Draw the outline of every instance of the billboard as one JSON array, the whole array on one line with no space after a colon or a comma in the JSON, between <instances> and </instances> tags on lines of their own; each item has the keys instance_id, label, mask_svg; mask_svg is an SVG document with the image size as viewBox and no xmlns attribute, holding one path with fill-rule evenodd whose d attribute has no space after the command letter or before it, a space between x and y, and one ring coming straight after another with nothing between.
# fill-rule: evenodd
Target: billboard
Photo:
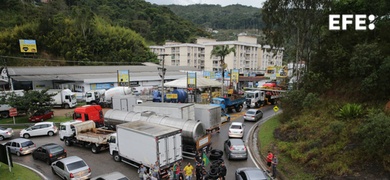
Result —
<instances>
[{"instance_id":1,"label":"billboard","mask_svg":"<svg viewBox=\"0 0 390 180\"><path fill-rule=\"evenodd\" d=\"M187 88L196 88L196 72L188 72L187 75Z\"/></svg>"},{"instance_id":2,"label":"billboard","mask_svg":"<svg viewBox=\"0 0 390 180\"><path fill-rule=\"evenodd\" d=\"M130 78L129 70L118 70L117 73L118 82L118 86L129 86Z\"/></svg>"},{"instance_id":3,"label":"billboard","mask_svg":"<svg viewBox=\"0 0 390 180\"><path fill-rule=\"evenodd\" d=\"M19 39L20 49L21 52L24 53L37 53L37 51L36 40Z\"/></svg>"}]
</instances>

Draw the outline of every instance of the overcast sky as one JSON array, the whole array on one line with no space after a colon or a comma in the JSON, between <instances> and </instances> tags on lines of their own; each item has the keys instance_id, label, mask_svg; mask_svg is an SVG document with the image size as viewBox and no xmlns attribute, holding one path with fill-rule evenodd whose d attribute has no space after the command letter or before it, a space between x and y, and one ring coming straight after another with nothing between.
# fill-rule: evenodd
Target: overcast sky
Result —
<instances>
[{"instance_id":1,"label":"overcast sky","mask_svg":"<svg viewBox=\"0 0 390 180\"><path fill-rule=\"evenodd\" d=\"M144 0L151 3L154 3L160 5L167 5L172 4L181 5L200 4L218 4L222 6L224 6L238 4L249 6L258 7L256 8L261 8L263 3L266 0Z\"/></svg>"}]
</instances>

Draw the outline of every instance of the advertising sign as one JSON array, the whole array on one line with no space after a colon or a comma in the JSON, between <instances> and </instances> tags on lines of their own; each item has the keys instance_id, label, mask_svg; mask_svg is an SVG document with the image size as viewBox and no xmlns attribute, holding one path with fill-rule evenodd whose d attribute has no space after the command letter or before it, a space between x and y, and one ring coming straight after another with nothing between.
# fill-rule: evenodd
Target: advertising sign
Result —
<instances>
[{"instance_id":1,"label":"advertising sign","mask_svg":"<svg viewBox=\"0 0 390 180\"><path fill-rule=\"evenodd\" d=\"M203 77L209 79L210 79L210 72L208 71L204 71L203 73Z\"/></svg>"},{"instance_id":2,"label":"advertising sign","mask_svg":"<svg viewBox=\"0 0 390 180\"><path fill-rule=\"evenodd\" d=\"M20 49L21 52L24 53L37 53L37 51L36 40L19 39Z\"/></svg>"},{"instance_id":3,"label":"advertising sign","mask_svg":"<svg viewBox=\"0 0 390 180\"><path fill-rule=\"evenodd\" d=\"M121 86L129 86L130 78L129 70L118 70L117 73L118 81L118 85Z\"/></svg>"},{"instance_id":4,"label":"advertising sign","mask_svg":"<svg viewBox=\"0 0 390 180\"><path fill-rule=\"evenodd\" d=\"M188 72L187 75L187 88L196 88L196 72Z\"/></svg>"},{"instance_id":5,"label":"advertising sign","mask_svg":"<svg viewBox=\"0 0 390 180\"><path fill-rule=\"evenodd\" d=\"M239 73L238 69L233 69L232 72L232 79L231 77L232 81L233 82L238 83L239 79Z\"/></svg>"}]
</instances>

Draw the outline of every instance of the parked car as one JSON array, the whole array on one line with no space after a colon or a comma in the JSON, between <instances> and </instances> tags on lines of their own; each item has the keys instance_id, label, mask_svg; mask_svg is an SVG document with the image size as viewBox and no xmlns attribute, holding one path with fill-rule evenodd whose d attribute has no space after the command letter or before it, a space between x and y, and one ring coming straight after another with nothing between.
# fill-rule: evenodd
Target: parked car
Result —
<instances>
[{"instance_id":1,"label":"parked car","mask_svg":"<svg viewBox=\"0 0 390 180\"><path fill-rule=\"evenodd\" d=\"M243 138L244 136L245 131L245 127L243 123L239 122L234 122L230 125L228 133L230 139L231 138Z\"/></svg>"},{"instance_id":2,"label":"parked car","mask_svg":"<svg viewBox=\"0 0 390 180\"><path fill-rule=\"evenodd\" d=\"M39 122L41 123L37 123L34 125L24 129L20 132L20 137L23 137L27 139L31 137L32 136L40 136L45 135L52 136L58 132L58 129L53 122Z\"/></svg>"},{"instance_id":3,"label":"parked car","mask_svg":"<svg viewBox=\"0 0 390 180\"><path fill-rule=\"evenodd\" d=\"M267 180L268 178L268 177L265 173L265 172L257 168L253 167L243 167L245 168L240 168L236 170L235 175L235 179L238 180Z\"/></svg>"},{"instance_id":4,"label":"parked car","mask_svg":"<svg viewBox=\"0 0 390 180\"><path fill-rule=\"evenodd\" d=\"M242 159L246 160L248 158L248 154L247 149L242 139L229 139L224 142L224 150L227 157L227 159Z\"/></svg>"},{"instance_id":5,"label":"parked car","mask_svg":"<svg viewBox=\"0 0 390 180\"><path fill-rule=\"evenodd\" d=\"M253 109L249 109L244 115L244 120L249 121L256 121L260 120L263 116L263 112L261 110Z\"/></svg>"},{"instance_id":6,"label":"parked car","mask_svg":"<svg viewBox=\"0 0 390 180\"><path fill-rule=\"evenodd\" d=\"M54 112L49 110L45 111L39 111L35 113L31 116L29 117L29 121L32 122L38 121L42 121L53 118L54 116Z\"/></svg>"},{"instance_id":7,"label":"parked car","mask_svg":"<svg viewBox=\"0 0 390 180\"><path fill-rule=\"evenodd\" d=\"M71 157L64 158L56 161L51 164L51 168L53 173L57 175L62 179L70 180L79 179L89 179L91 175L91 170L90 168L84 160L77 156L69 156Z\"/></svg>"},{"instance_id":8,"label":"parked car","mask_svg":"<svg viewBox=\"0 0 390 180\"><path fill-rule=\"evenodd\" d=\"M12 128L7 128L0 126L0 141L5 140L3 139L9 138L13 136L14 132Z\"/></svg>"},{"instance_id":9,"label":"parked car","mask_svg":"<svg viewBox=\"0 0 390 180\"><path fill-rule=\"evenodd\" d=\"M39 147L32 152L32 156L34 160L41 160L45 162L49 165L53 162L60 159L68 157L67 156L67 151L61 146L57 144L53 143L48 143L50 144L46 144Z\"/></svg>"},{"instance_id":10,"label":"parked car","mask_svg":"<svg viewBox=\"0 0 390 180\"><path fill-rule=\"evenodd\" d=\"M129 180L126 176L119 172L114 172L106 174L104 174L90 179L93 180Z\"/></svg>"},{"instance_id":11,"label":"parked car","mask_svg":"<svg viewBox=\"0 0 390 180\"><path fill-rule=\"evenodd\" d=\"M33 152L36 148L36 145L30 140L22 138L15 138L17 139L13 139L4 144L5 145L10 148L11 153L15 154L18 156L29 154Z\"/></svg>"}]
</instances>

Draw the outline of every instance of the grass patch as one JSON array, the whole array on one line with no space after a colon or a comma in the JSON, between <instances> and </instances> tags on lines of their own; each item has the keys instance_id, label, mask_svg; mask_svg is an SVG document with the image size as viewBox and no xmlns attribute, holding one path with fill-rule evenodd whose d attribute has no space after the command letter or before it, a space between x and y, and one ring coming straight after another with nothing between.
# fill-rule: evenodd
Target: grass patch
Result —
<instances>
[{"instance_id":1,"label":"grass patch","mask_svg":"<svg viewBox=\"0 0 390 180\"><path fill-rule=\"evenodd\" d=\"M30 126L28 125L21 125L24 124L34 124L38 122L32 122L28 121L28 116L17 116L19 117L15 117L15 125L8 125L5 127L10 127L14 129L22 129L28 127ZM69 121L73 119L71 117L59 116L55 116L52 118L45 121L50 122L54 122L57 124L68 121ZM13 119L14 118L6 118L0 120L0 125L7 124L14 124Z\"/></svg>"},{"instance_id":2,"label":"grass patch","mask_svg":"<svg viewBox=\"0 0 390 180\"><path fill-rule=\"evenodd\" d=\"M278 155L279 164L278 165L278 170L284 177L288 177L288 179L295 180L299 180L306 179L308 180L313 179L317 179L313 175L306 173L304 167L300 164L293 161L289 156L279 152L279 148L285 146L289 146L286 144L283 145L283 142L279 142L278 140L274 138L274 132L276 128L280 126L280 120L279 122L280 115L275 116L261 125L259 131L258 138L260 142L260 149L262 156L266 156L269 150L270 150Z\"/></svg>"},{"instance_id":3,"label":"grass patch","mask_svg":"<svg viewBox=\"0 0 390 180\"><path fill-rule=\"evenodd\" d=\"M12 172L9 171L9 167L6 164L0 163L0 173L1 179L7 180L20 179L39 180L43 179L42 178L34 172L29 169L14 163L13 162L14 167L12 168Z\"/></svg>"}]
</instances>

